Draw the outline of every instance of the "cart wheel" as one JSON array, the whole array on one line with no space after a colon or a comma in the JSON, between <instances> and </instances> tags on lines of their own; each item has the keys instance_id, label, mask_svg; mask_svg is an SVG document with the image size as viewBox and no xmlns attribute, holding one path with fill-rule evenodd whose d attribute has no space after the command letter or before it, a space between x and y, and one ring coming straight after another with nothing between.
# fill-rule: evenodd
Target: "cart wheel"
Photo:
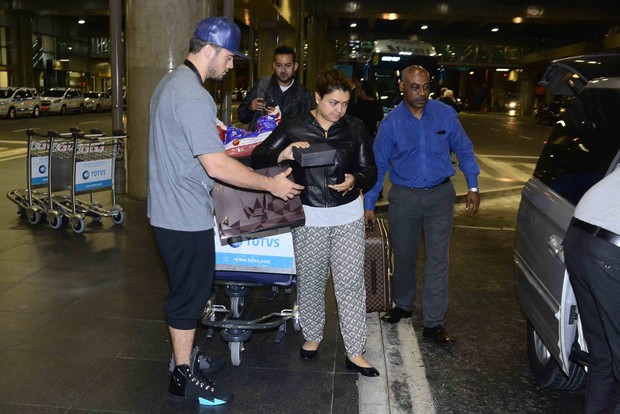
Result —
<instances>
[{"instance_id":1,"label":"cart wheel","mask_svg":"<svg viewBox=\"0 0 620 414\"><path fill-rule=\"evenodd\" d=\"M41 212L36 210L27 214L28 221L33 225L35 225L41 222L42 216Z\"/></svg>"},{"instance_id":2,"label":"cart wheel","mask_svg":"<svg viewBox=\"0 0 620 414\"><path fill-rule=\"evenodd\" d=\"M102 216L98 214L92 214L91 217L93 221L98 222L102 219Z\"/></svg>"},{"instance_id":3,"label":"cart wheel","mask_svg":"<svg viewBox=\"0 0 620 414\"><path fill-rule=\"evenodd\" d=\"M241 354L243 350L243 342L229 342L229 346L231 353L231 361L234 367L235 366L239 366L241 362Z\"/></svg>"},{"instance_id":4,"label":"cart wheel","mask_svg":"<svg viewBox=\"0 0 620 414\"><path fill-rule=\"evenodd\" d=\"M21 216L19 217L25 217L27 213L27 211L24 207L18 206L18 209L17 214Z\"/></svg>"},{"instance_id":5,"label":"cart wheel","mask_svg":"<svg viewBox=\"0 0 620 414\"><path fill-rule=\"evenodd\" d=\"M125 222L125 211L123 210L119 210L117 213L111 216L113 223L119 225Z\"/></svg>"},{"instance_id":6,"label":"cart wheel","mask_svg":"<svg viewBox=\"0 0 620 414\"><path fill-rule=\"evenodd\" d=\"M301 331L301 327L299 317L299 308L297 304L296 303L293 307L293 312L292 323L294 331L298 332Z\"/></svg>"},{"instance_id":7,"label":"cart wheel","mask_svg":"<svg viewBox=\"0 0 620 414\"><path fill-rule=\"evenodd\" d=\"M235 318L239 318L243 310L244 304L244 297L231 297L231 310L233 311L233 315Z\"/></svg>"},{"instance_id":8,"label":"cart wheel","mask_svg":"<svg viewBox=\"0 0 620 414\"><path fill-rule=\"evenodd\" d=\"M72 225L73 231L78 234L80 234L84 232L85 230L85 220L82 218L80 218L78 222L73 224Z\"/></svg>"},{"instance_id":9,"label":"cart wheel","mask_svg":"<svg viewBox=\"0 0 620 414\"><path fill-rule=\"evenodd\" d=\"M63 226L63 221L62 216L58 215L53 215L48 219L48 223L51 228L54 229L59 229Z\"/></svg>"}]
</instances>

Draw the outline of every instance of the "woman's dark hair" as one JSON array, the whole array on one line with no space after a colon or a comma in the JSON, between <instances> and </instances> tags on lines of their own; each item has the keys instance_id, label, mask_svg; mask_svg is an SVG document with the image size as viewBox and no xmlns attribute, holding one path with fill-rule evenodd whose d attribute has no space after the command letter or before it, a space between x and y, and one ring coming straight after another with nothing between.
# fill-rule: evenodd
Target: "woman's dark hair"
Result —
<instances>
[{"instance_id":1,"label":"woman's dark hair","mask_svg":"<svg viewBox=\"0 0 620 414\"><path fill-rule=\"evenodd\" d=\"M337 90L351 93L353 86L352 81L342 72L336 69L324 69L318 73L316 80L315 89L316 93L318 93L321 98L325 95Z\"/></svg>"}]
</instances>

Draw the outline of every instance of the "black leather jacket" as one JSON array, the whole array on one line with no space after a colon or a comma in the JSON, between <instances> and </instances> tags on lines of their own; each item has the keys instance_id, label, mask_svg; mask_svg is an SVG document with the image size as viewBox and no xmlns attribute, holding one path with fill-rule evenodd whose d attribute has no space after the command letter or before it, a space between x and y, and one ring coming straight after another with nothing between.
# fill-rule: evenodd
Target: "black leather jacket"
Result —
<instances>
[{"instance_id":1,"label":"black leather jacket","mask_svg":"<svg viewBox=\"0 0 620 414\"><path fill-rule=\"evenodd\" d=\"M248 129L254 131L256 120L262 114L257 111L250 111L249 106L254 99L258 97L263 97L269 106L279 105L283 119L290 115L305 113L313 109L314 105L313 96L307 88L296 79L289 89L284 92L282 92L275 75L269 77L268 83L264 84L262 77L252 88L238 107L238 118L240 122L249 124Z\"/></svg>"},{"instance_id":2,"label":"black leather jacket","mask_svg":"<svg viewBox=\"0 0 620 414\"><path fill-rule=\"evenodd\" d=\"M305 141L311 144L315 143L326 142L337 150L335 165L306 168L302 168L296 162L291 161L294 181L305 186L300 198L303 204L315 207L334 207L351 202L359 196L360 190L365 190L374 186L377 178L377 170L368 134L362 121L351 116L346 115L330 127L328 131L324 131L316 119L310 112L287 117L252 153L252 168L261 168L276 165L279 154L291 143L297 141ZM344 182L344 173L352 174L355 178L354 188L346 193L330 189L328 185Z\"/></svg>"}]
</instances>

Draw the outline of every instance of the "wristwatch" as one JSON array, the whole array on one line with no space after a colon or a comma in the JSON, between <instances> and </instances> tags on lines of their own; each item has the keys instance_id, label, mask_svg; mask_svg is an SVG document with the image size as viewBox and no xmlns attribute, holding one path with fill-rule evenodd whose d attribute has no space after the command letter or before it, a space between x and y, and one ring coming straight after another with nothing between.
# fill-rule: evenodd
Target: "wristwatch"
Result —
<instances>
[{"instance_id":1,"label":"wristwatch","mask_svg":"<svg viewBox=\"0 0 620 414\"><path fill-rule=\"evenodd\" d=\"M472 187L468 188L468 190L469 192L473 192L478 193L480 191L479 187Z\"/></svg>"}]
</instances>

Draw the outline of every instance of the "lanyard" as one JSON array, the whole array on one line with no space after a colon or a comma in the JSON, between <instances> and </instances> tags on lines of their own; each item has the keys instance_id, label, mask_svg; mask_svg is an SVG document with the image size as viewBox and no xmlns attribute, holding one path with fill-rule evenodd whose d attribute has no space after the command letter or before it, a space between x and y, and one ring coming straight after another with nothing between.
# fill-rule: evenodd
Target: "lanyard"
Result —
<instances>
[{"instance_id":1,"label":"lanyard","mask_svg":"<svg viewBox=\"0 0 620 414\"><path fill-rule=\"evenodd\" d=\"M195 66L192 62L186 59L185 59L183 63L185 65L193 71L196 75L201 85L203 84L203 81L201 76L199 72Z\"/></svg>"}]
</instances>

